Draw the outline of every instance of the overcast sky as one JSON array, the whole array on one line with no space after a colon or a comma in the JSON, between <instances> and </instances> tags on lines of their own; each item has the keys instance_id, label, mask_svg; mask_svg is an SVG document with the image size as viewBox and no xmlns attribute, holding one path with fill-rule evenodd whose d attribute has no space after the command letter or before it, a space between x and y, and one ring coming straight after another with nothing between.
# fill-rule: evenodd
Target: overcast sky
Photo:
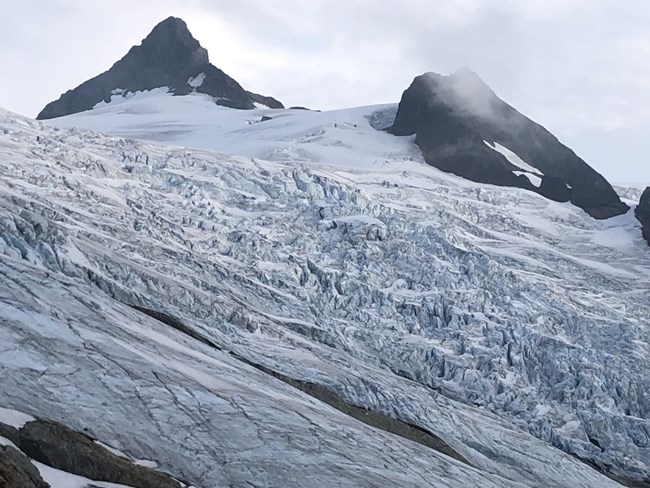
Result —
<instances>
[{"instance_id":1,"label":"overcast sky","mask_svg":"<svg viewBox=\"0 0 650 488\"><path fill-rule=\"evenodd\" d=\"M171 15L183 18L196 38L209 50L211 62L239 81L246 89L278 98L286 104L326 109L397 101L414 76L430 70L446 74L466 65L476 71L503 99L545 126L612 181L650 181L650 0L640 0L180 0L1 0L0 17L0 107L34 117L48 102L108 68L148 34L155 24Z\"/></svg>"}]
</instances>

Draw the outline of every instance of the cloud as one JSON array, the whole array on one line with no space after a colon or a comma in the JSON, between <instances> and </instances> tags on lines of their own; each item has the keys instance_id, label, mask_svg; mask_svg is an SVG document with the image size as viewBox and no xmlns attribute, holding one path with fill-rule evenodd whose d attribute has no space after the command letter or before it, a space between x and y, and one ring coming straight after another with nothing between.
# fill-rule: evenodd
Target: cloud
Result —
<instances>
[{"instance_id":1,"label":"cloud","mask_svg":"<svg viewBox=\"0 0 650 488\"><path fill-rule=\"evenodd\" d=\"M22 0L0 10L1 64L4 76L0 78L0 106L31 116L64 91L105 70L149 33L154 25L171 14L184 18L195 36L209 52L211 61L252 91L272 95L291 105L302 105L325 109L397 101L414 77L428 70L448 74L465 65L473 69L500 97L564 138L591 132L650 124L650 29L650 3L643 0L616 1L612 0L454 0L410 0L402 3L386 0L263 0L140 0L136 2L124 0L49 0Z\"/></svg>"},{"instance_id":2,"label":"cloud","mask_svg":"<svg viewBox=\"0 0 650 488\"><path fill-rule=\"evenodd\" d=\"M387 1L350 0L343 2L273 0L262 2L244 0L237 2L214 1L194 2L196 8L209 12L228 26L230 39L237 44L237 55L228 55L220 45L224 62L260 92L272 87L275 95L296 103L328 108L396 100L414 76L426 71L449 73L463 66L470 66L502 97L529 114L566 133L574 133L594 129L636 125L648 121L649 65L644 61L650 48L650 34L645 27L650 16L650 5L640 1L621 3L603 0L491 1L467 0L451 2L414 0L400 5ZM614 100L612 94L623 94L626 104ZM204 43L210 44L207 28Z\"/></svg>"}]
</instances>

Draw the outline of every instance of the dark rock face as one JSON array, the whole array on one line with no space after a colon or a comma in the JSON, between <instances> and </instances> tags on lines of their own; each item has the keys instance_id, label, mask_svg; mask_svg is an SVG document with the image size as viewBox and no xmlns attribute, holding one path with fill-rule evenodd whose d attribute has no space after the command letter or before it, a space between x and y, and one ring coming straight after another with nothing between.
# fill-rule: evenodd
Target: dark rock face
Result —
<instances>
[{"instance_id":1,"label":"dark rock face","mask_svg":"<svg viewBox=\"0 0 650 488\"><path fill-rule=\"evenodd\" d=\"M43 420L29 422L19 430L0 423L0 435L9 439L28 457L42 463L57 469L98 481L102 481L138 487L181 488L181 484L168 475L133 463L114 454L88 437L61 424ZM2 472L0 457L0 488L2 488L1 480ZM41 485L35 484L36 488L41 488ZM10 485L10 487L23 485Z\"/></svg>"},{"instance_id":2,"label":"dark rock face","mask_svg":"<svg viewBox=\"0 0 650 488\"><path fill-rule=\"evenodd\" d=\"M642 223L643 227L642 228L643 236L650 246L650 187L647 187L644 191L641 197L638 205L635 210L635 214L638 220Z\"/></svg>"},{"instance_id":3,"label":"dark rock face","mask_svg":"<svg viewBox=\"0 0 650 488\"><path fill-rule=\"evenodd\" d=\"M116 91L131 92L149 90L160 87L169 87L175 95L185 95L195 91L213 96L217 104L237 109L253 109L255 101L273 108L284 108L278 100L245 91L237 82L209 62L208 53L190 33L184 21L178 18L170 17L157 25L149 35L143 40L141 45L132 47L124 58L115 63L111 69L85 82L76 88L65 93L56 101L49 103L37 117L39 119L48 119L92 109L100 101L110 101L111 97Z\"/></svg>"},{"instance_id":4,"label":"dark rock face","mask_svg":"<svg viewBox=\"0 0 650 488\"><path fill-rule=\"evenodd\" d=\"M524 188L560 202L570 201L594 217L602 219L625 213L628 209L607 181L542 126L534 122L503 101L474 73L466 68L449 76L427 73L417 77L403 94L393 126L388 130L395 135L416 135L416 144L420 147L427 163L440 169L477 182ZM513 152L533 169L526 170L513 164L502 154L494 149L496 143ZM541 184L535 185L524 172L541 178Z\"/></svg>"},{"instance_id":5,"label":"dark rock face","mask_svg":"<svg viewBox=\"0 0 650 488\"><path fill-rule=\"evenodd\" d=\"M255 102L266 106L272 109L282 109L284 108L283 104L274 98L257 94L250 92L246 92L251 98Z\"/></svg>"},{"instance_id":6,"label":"dark rock face","mask_svg":"<svg viewBox=\"0 0 650 488\"><path fill-rule=\"evenodd\" d=\"M0 446L0 488L48 488L51 486L43 480L38 470L24 454L10 446Z\"/></svg>"}]
</instances>

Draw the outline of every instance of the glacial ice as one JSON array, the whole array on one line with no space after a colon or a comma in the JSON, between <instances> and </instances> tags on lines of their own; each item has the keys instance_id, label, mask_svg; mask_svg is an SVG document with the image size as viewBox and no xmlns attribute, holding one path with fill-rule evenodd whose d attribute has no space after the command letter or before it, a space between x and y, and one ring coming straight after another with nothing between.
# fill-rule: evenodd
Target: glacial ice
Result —
<instances>
[{"instance_id":1,"label":"glacial ice","mask_svg":"<svg viewBox=\"0 0 650 488\"><path fill-rule=\"evenodd\" d=\"M624 476L648 476L650 461L650 298L650 255L632 213L598 222L577 208L521 190L474 184L422 164L408 140L375 131L368 124L375 107L336 114L311 114L297 127L296 114L236 129L230 148L246 144L241 133L280 130L239 157L49 126L0 112L0 406L64 422L139 459L148 459L202 487L249 482L267 486L531 486L602 487L618 485L565 451ZM290 377L323 385L350 403L379 411L427 429L445 440L471 463L470 467L424 447L367 426L232 358L228 350ZM175 316L223 348L214 350L127 306L138 305ZM357 156L346 167L343 148Z\"/></svg>"}]
</instances>

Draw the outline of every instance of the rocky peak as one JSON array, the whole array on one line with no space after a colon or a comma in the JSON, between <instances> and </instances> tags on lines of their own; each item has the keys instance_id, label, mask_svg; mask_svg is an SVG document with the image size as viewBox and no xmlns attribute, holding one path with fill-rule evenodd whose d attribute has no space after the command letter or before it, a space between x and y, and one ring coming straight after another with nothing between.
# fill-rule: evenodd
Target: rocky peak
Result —
<instances>
[{"instance_id":1,"label":"rocky peak","mask_svg":"<svg viewBox=\"0 0 650 488\"><path fill-rule=\"evenodd\" d=\"M140 45L132 47L127 54L113 65L111 69L87 81L76 88L65 93L58 100L48 104L38 116L37 119L48 119L92 109L98 103L102 101L109 102L115 93L144 91L166 86L175 95L186 95L194 91L212 96L217 104L237 109L253 109L256 103L262 103L272 108L283 108L282 104L273 98L245 91L239 83L209 62L208 53L192 35L184 21L180 18L170 17L156 25Z\"/></svg>"},{"instance_id":2,"label":"rocky peak","mask_svg":"<svg viewBox=\"0 0 650 488\"><path fill-rule=\"evenodd\" d=\"M570 201L596 218L607 218L624 213L628 208L605 179L543 127L525 116L503 101L470 69L464 68L448 76L429 72L417 77L403 94L393 126L388 130L396 135L416 135L416 143L420 148L427 163L440 169L477 182L525 188L557 201Z\"/></svg>"},{"instance_id":3,"label":"rocky peak","mask_svg":"<svg viewBox=\"0 0 650 488\"><path fill-rule=\"evenodd\" d=\"M190 62L196 64L205 64L209 63L208 53L192 35L189 30L186 23L182 19L174 17L169 17L154 27L152 31L142 42L141 46L132 48L132 51L139 49L146 54L146 58L158 62L162 62L172 64L182 64Z\"/></svg>"},{"instance_id":4,"label":"rocky peak","mask_svg":"<svg viewBox=\"0 0 650 488\"><path fill-rule=\"evenodd\" d=\"M440 87L440 91L453 101L460 105L467 105L469 110L473 107L491 103L498 100L497 96L483 80L473 71L468 68L463 68L447 76L445 76L430 72L425 75L428 80L433 81Z\"/></svg>"},{"instance_id":5,"label":"rocky peak","mask_svg":"<svg viewBox=\"0 0 650 488\"><path fill-rule=\"evenodd\" d=\"M647 187L641 196L639 203L635 209L635 214L637 218L641 223L643 227L642 228L643 236L650 246L650 187Z\"/></svg>"}]
</instances>

